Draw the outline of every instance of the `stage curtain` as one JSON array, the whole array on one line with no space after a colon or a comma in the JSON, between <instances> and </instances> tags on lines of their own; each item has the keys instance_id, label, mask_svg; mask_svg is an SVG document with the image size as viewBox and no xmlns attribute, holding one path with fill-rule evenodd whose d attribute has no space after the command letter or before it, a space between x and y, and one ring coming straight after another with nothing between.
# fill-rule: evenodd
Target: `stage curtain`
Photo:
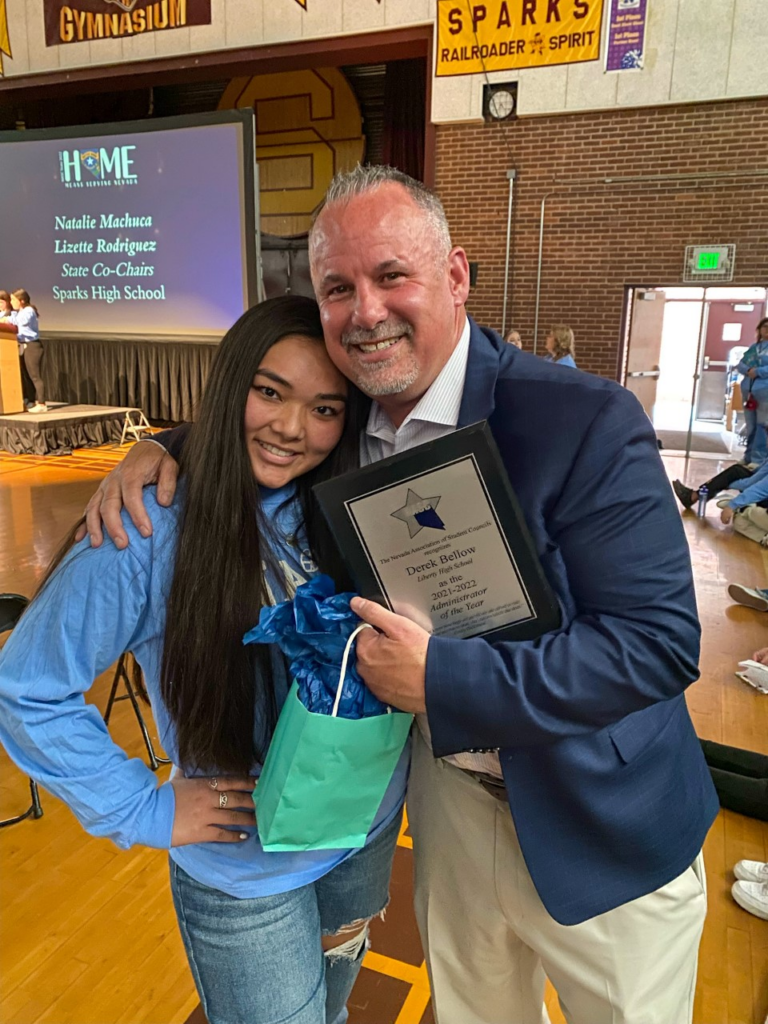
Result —
<instances>
[{"instance_id":1,"label":"stage curtain","mask_svg":"<svg viewBox=\"0 0 768 1024\"><path fill-rule=\"evenodd\" d=\"M181 422L193 420L217 345L183 340L143 341L127 338L44 337L43 375L48 399L67 403L141 408L150 420Z\"/></svg>"},{"instance_id":2,"label":"stage curtain","mask_svg":"<svg viewBox=\"0 0 768 1024\"><path fill-rule=\"evenodd\" d=\"M424 170L426 83L426 63L422 58L394 62L388 65L385 81L384 110L383 163L395 167L419 181L423 180Z\"/></svg>"}]
</instances>

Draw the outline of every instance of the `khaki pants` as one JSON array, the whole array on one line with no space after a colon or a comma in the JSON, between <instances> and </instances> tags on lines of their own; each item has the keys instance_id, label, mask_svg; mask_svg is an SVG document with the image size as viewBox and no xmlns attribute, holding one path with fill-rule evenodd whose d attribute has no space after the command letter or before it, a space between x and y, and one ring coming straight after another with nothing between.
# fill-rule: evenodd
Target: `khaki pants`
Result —
<instances>
[{"instance_id":1,"label":"khaki pants","mask_svg":"<svg viewBox=\"0 0 768 1024\"><path fill-rule=\"evenodd\" d=\"M768 546L768 510L758 505L749 505L737 511L733 520L734 530L764 546Z\"/></svg>"},{"instance_id":2,"label":"khaki pants","mask_svg":"<svg viewBox=\"0 0 768 1024\"><path fill-rule=\"evenodd\" d=\"M434 758L418 731L414 729L414 758L408 792L409 820L414 841L416 913L427 960L437 1024L548 1024L543 998L546 973L556 988L568 1024L691 1024L698 949L706 911L706 891L702 856L678 878L658 891L576 926L562 926L553 920L539 899L523 859L508 806L487 793L476 781L456 767Z\"/></svg>"}]
</instances>

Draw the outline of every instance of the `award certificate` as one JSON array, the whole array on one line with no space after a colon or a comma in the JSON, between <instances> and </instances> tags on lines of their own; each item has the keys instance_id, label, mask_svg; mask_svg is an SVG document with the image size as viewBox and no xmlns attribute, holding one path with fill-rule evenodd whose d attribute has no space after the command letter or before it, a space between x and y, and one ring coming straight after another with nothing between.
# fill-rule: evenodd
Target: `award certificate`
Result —
<instances>
[{"instance_id":1,"label":"award certificate","mask_svg":"<svg viewBox=\"0 0 768 1024\"><path fill-rule=\"evenodd\" d=\"M314 491L359 592L420 623L437 636L464 638L482 636L491 639L530 639L559 626L559 608L541 569L534 546L487 424L476 424L317 486Z\"/></svg>"}]
</instances>

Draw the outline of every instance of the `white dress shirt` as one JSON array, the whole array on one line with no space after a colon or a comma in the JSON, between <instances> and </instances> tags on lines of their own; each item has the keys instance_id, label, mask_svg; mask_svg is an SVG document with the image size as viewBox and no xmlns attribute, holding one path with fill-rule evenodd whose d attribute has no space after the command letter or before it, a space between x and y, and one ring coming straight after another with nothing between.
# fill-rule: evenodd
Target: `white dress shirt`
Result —
<instances>
[{"instance_id":1,"label":"white dress shirt","mask_svg":"<svg viewBox=\"0 0 768 1024\"><path fill-rule=\"evenodd\" d=\"M470 330L469 321L465 319L463 331L451 356L435 380L400 426L396 429L388 415L375 400L372 405L365 432L361 438L361 464L366 465L444 436L455 430L458 424L468 362ZM493 775L498 777L502 775L498 754L494 753L462 753L450 756L445 759L461 768ZM431 745L427 714L417 715L417 722L425 739Z\"/></svg>"}]
</instances>

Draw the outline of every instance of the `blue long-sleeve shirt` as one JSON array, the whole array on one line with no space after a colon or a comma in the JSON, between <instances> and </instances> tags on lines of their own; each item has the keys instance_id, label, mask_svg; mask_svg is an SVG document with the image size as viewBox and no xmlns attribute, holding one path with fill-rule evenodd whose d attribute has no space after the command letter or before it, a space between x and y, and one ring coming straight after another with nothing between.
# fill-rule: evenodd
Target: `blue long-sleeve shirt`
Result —
<instances>
[{"instance_id":1,"label":"blue long-sleeve shirt","mask_svg":"<svg viewBox=\"0 0 768 1024\"><path fill-rule=\"evenodd\" d=\"M14 310L11 314L9 321L17 327L17 339L20 343L24 344L35 341L39 341L39 330L37 314L32 306L28 305L18 310Z\"/></svg>"},{"instance_id":2,"label":"blue long-sleeve shirt","mask_svg":"<svg viewBox=\"0 0 768 1024\"><path fill-rule=\"evenodd\" d=\"M161 743L169 757L178 765L176 735L159 690L167 597L174 567L180 499L167 509L157 503L153 487L143 492L154 535L143 539L124 513L123 522L131 544L119 551L108 538L100 548L91 548L87 539L75 546L14 629L0 655L0 739L16 765L69 805L85 828L93 835L109 837L122 849L137 843L159 848L170 848L175 807L171 782L158 785L156 776L140 759L131 759L113 742L97 707L83 700L94 679L128 649L133 652L143 671ZM318 879L355 851L342 850L265 854L254 828L249 839L238 843L201 843L172 848L169 855L190 875L205 884L243 899L292 890ZM290 492L261 490L266 518L275 526L277 556L285 581L269 580L276 599L283 599L286 579L296 586L314 571L297 525L296 502L278 510ZM403 802L410 753L406 747L377 815L369 839L393 819ZM275 652L273 668L279 706L289 687L281 658ZM254 729L260 733L257 711ZM293 545L287 538L300 537Z\"/></svg>"},{"instance_id":3,"label":"blue long-sleeve shirt","mask_svg":"<svg viewBox=\"0 0 768 1024\"><path fill-rule=\"evenodd\" d=\"M728 502L729 506L735 509L744 507L751 504L768 499L768 460L750 476L732 483L729 488L741 492Z\"/></svg>"},{"instance_id":4,"label":"blue long-sleeve shirt","mask_svg":"<svg viewBox=\"0 0 768 1024\"><path fill-rule=\"evenodd\" d=\"M743 375L741 383L742 394L745 400L750 393L760 402L768 400L768 341L759 341L748 348L742 359L737 366L737 370ZM754 379L747 376L748 371L754 368L758 373Z\"/></svg>"},{"instance_id":5,"label":"blue long-sleeve shirt","mask_svg":"<svg viewBox=\"0 0 768 1024\"><path fill-rule=\"evenodd\" d=\"M551 355L543 356L544 360L546 361L555 363L560 366L565 366L573 368L577 368L574 358L570 354L566 354L558 359L554 359Z\"/></svg>"}]
</instances>

